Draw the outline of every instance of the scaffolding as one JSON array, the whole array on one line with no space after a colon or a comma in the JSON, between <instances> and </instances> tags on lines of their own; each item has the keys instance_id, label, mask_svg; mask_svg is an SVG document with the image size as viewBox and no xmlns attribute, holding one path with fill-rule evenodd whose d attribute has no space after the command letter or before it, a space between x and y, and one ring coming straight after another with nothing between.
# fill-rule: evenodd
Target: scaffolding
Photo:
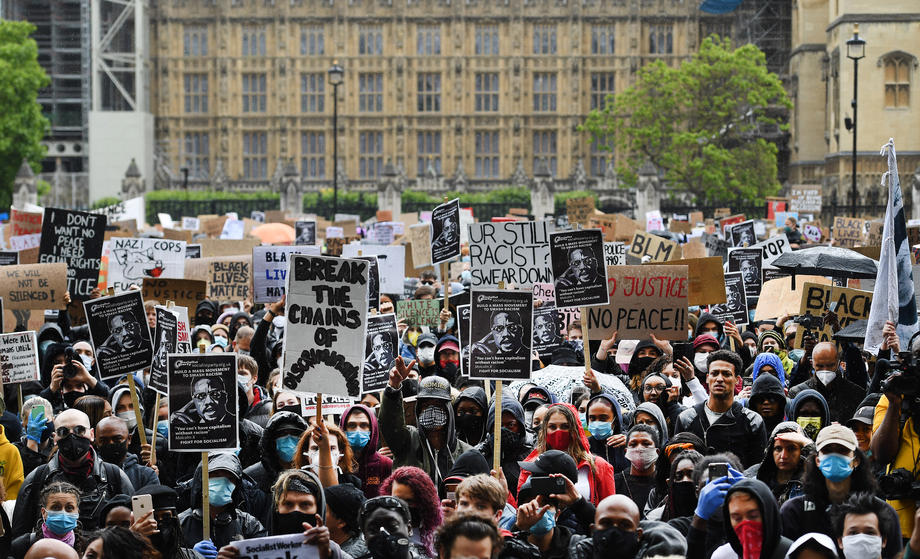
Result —
<instances>
[{"instance_id":1,"label":"scaffolding","mask_svg":"<svg viewBox=\"0 0 920 559\"><path fill-rule=\"evenodd\" d=\"M735 13L738 22L737 27L741 34L739 38L741 42L754 44L764 52L768 69L784 79L788 76L788 65L791 48L792 22L792 0L748 0L741 3Z\"/></svg>"}]
</instances>

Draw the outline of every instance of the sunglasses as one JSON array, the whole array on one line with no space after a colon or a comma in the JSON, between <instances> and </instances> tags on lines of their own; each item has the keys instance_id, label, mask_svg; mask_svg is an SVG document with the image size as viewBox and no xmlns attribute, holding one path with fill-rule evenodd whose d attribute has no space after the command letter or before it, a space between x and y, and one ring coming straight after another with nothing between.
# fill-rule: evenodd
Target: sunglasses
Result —
<instances>
[{"instance_id":1,"label":"sunglasses","mask_svg":"<svg viewBox=\"0 0 920 559\"><path fill-rule=\"evenodd\" d=\"M71 428L66 426L61 426L56 428L55 432L59 438L63 439L70 435L71 433L77 436L83 437L87 432L89 428L82 425L77 425Z\"/></svg>"}]
</instances>

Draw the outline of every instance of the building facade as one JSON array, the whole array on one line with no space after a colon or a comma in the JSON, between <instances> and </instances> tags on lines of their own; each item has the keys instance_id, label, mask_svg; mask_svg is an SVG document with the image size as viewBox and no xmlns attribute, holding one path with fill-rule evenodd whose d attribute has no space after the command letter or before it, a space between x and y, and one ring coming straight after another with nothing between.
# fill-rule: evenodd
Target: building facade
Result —
<instances>
[{"instance_id":1,"label":"building facade","mask_svg":"<svg viewBox=\"0 0 920 559\"><path fill-rule=\"evenodd\" d=\"M234 190L256 189L294 164L307 188L330 185L333 171L333 92L326 73L335 60L345 69L344 82L338 89L338 175L353 189L373 189L389 161L408 182L436 191L460 184L475 191L513 183L512 176L533 176L539 162L545 163L552 177L584 181L609 175L608 154L592 146L589 135L577 129L591 109L602 105L606 96L631 85L640 66L658 58L674 65L696 53L702 38L712 33L731 36L739 14L715 16L700 12L696 3L677 0L503 0L495 3L478 0L328 0L172 0L152 3L150 13L151 109L154 114L159 168L168 168L173 188L187 168L189 183L206 183L217 175Z\"/></svg>"},{"instance_id":2,"label":"building facade","mask_svg":"<svg viewBox=\"0 0 920 559\"><path fill-rule=\"evenodd\" d=\"M912 82L918 78L918 57L920 53L920 4L913 0L882 2L871 0L795 0L793 8L793 42L789 65L789 92L795 106L790 117L791 131L790 182L794 184L823 184L824 206L839 206L848 213L851 200L853 136L847 125L853 114L854 63L847 55L847 40L853 36L855 23L859 25L859 34L866 42L865 57L858 62L857 165L857 203L868 214L883 214L888 195L880 184L880 177L887 170L885 157L879 156L879 149L891 138L895 139L906 204L912 197L912 187L920 186L914 178L920 168L920 137L916 132L916 124L920 119L920 85Z\"/></svg>"}]
</instances>

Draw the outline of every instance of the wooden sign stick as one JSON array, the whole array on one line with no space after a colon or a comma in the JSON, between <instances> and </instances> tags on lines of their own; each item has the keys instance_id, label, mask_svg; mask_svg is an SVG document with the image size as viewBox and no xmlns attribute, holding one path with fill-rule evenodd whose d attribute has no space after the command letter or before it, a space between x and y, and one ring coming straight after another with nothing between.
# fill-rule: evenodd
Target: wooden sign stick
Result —
<instances>
[{"instance_id":1,"label":"wooden sign stick","mask_svg":"<svg viewBox=\"0 0 920 559\"><path fill-rule=\"evenodd\" d=\"M203 539L210 539L210 518L209 495L209 476L208 451L203 451L201 460L202 466L202 507ZM202 354L206 353L204 346L199 346L200 352Z\"/></svg>"},{"instance_id":2,"label":"wooden sign stick","mask_svg":"<svg viewBox=\"0 0 920 559\"><path fill-rule=\"evenodd\" d=\"M501 466L501 439L502 417L502 380L497 380L495 384L494 401L493 452L493 469L499 473ZM503 281L498 284L499 289L504 289L505 285ZM487 380L486 383L487 388L489 384Z\"/></svg>"},{"instance_id":3,"label":"wooden sign stick","mask_svg":"<svg viewBox=\"0 0 920 559\"><path fill-rule=\"evenodd\" d=\"M588 373L592 372L591 362L588 331L587 328L588 307L580 307L582 331L583 350L585 365L585 372Z\"/></svg>"}]
</instances>

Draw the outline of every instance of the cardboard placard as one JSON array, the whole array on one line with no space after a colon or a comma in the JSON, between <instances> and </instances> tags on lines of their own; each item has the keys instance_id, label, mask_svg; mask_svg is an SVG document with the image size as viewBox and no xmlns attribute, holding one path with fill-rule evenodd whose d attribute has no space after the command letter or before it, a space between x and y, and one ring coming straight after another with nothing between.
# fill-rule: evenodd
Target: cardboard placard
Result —
<instances>
[{"instance_id":1,"label":"cardboard placard","mask_svg":"<svg viewBox=\"0 0 920 559\"><path fill-rule=\"evenodd\" d=\"M2 384L7 385L27 382L40 381L40 375L36 331L27 331L0 335L0 374L2 374Z\"/></svg>"},{"instance_id":2,"label":"cardboard placard","mask_svg":"<svg viewBox=\"0 0 920 559\"><path fill-rule=\"evenodd\" d=\"M704 223L704 216L703 212L697 211L694 212L690 212L689 217L689 222L692 226L696 226L700 224Z\"/></svg>"},{"instance_id":3,"label":"cardboard placard","mask_svg":"<svg viewBox=\"0 0 920 559\"><path fill-rule=\"evenodd\" d=\"M731 208L717 208L714 210L713 217L717 220L731 216Z\"/></svg>"},{"instance_id":4,"label":"cardboard placard","mask_svg":"<svg viewBox=\"0 0 920 559\"><path fill-rule=\"evenodd\" d=\"M726 299L725 304L714 305L710 306L709 312L722 322L730 322L737 326L746 325L749 321L749 317L747 301L742 276L740 272L730 272L725 274L724 286Z\"/></svg>"},{"instance_id":5,"label":"cardboard placard","mask_svg":"<svg viewBox=\"0 0 920 559\"><path fill-rule=\"evenodd\" d=\"M628 250L627 255L641 261L645 260L652 262L665 262L679 259L681 255L679 243L668 240L653 234L637 230L634 234Z\"/></svg>"},{"instance_id":6,"label":"cardboard placard","mask_svg":"<svg viewBox=\"0 0 920 559\"><path fill-rule=\"evenodd\" d=\"M377 256L380 278L380 292L397 294L402 292L405 266L405 246L361 245L352 243L343 246L342 253L342 258L354 258L358 256L358 251L361 251L361 256Z\"/></svg>"},{"instance_id":7,"label":"cardboard placard","mask_svg":"<svg viewBox=\"0 0 920 559\"><path fill-rule=\"evenodd\" d=\"M393 220L393 214L391 210L377 210L375 215L378 222L385 222Z\"/></svg>"},{"instance_id":8,"label":"cardboard placard","mask_svg":"<svg viewBox=\"0 0 920 559\"><path fill-rule=\"evenodd\" d=\"M41 233L42 229L43 212L28 212L16 209L11 209L10 218L10 236L21 236Z\"/></svg>"},{"instance_id":9,"label":"cardboard placard","mask_svg":"<svg viewBox=\"0 0 920 559\"><path fill-rule=\"evenodd\" d=\"M664 263L649 263L649 265L687 265L689 286L688 293L688 306L699 306L725 303L724 276L723 263L721 257L703 257L705 258L682 259Z\"/></svg>"},{"instance_id":10,"label":"cardboard placard","mask_svg":"<svg viewBox=\"0 0 920 559\"><path fill-rule=\"evenodd\" d=\"M688 333L687 317L689 288L688 271L686 266L625 266L611 267L607 269L610 304L603 307L591 307L587 309L587 318L583 317L583 324L587 329L590 339L608 339L616 332L621 339L643 339L655 334L659 339L672 340L686 340Z\"/></svg>"},{"instance_id":11,"label":"cardboard placard","mask_svg":"<svg viewBox=\"0 0 920 559\"><path fill-rule=\"evenodd\" d=\"M209 238L218 238L223 231L225 222L230 218L227 215L218 217L206 219L200 216L200 228Z\"/></svg>"},{"instance_id":12,"label":"cardboard placard","mask_svg":"<svg viewBox=\"0 0 920 559\"><path fill-rule=\"evenodd\" d=\"M291 254L298 253L303 254L320 255L320 246L263 246L254 247L252 255L253 271L253 303L270 303L280 300L283 295L287 281L286 277Z\"/></svg>"},{"instance_id":13,"label":"cardboard placard","mask_svg":"<svg viewBox=\"0 0 920 559\"><path fill-rule=\"evenodd\" d=\"M248 297L252 266L252 254L242 256L214 257L185 260L185 275L187 279L192 279L206 282L208 287L208 297L220 300L243 300Z\"/></svg>"},{"instance_id":14,"label":"cardboard placard","mask_svg":"<svg viewBox=\"0 0 920 559\"><path fill-rule=\"evenodd\" d=\"M0 298L3 302L4 307L9 310L20 310L33 309L40 310L65 308L64 297L67 287L67 265L62 263L52 263L50 264L24 264L0 267Z\"/></svg>"},{"instance_id":15,"label":"cardboard placard","mask_svg":"<svg viewBox=\"0 0 920 559\"><path fill-rule=\"evenodd\" d=\"M426 222L410 226L408 235L411 248L411 256L414 268L422 268L432 265L432 257L430 241L431 229L431 224Z\"/></svg>"},{"instance_id":16,"label":"cardboard placard","mask_svg":"<svg viewBox=\"0 0 920 559\"><path fill-rule=\"evenodd\" d=\"M533 296L531 291L501 290L475 290L471 296L470 337L470 379L518 380L530 378L531 368L531 350L533 338Z\"/></svg>"},{"instance_id":17,"label":"cardboard placard","mask_svg":"<svg viewBox=\"0 0 920 559\"><path fill-rule=\"evenodd\" d=\"M156 278L179 279L184 278L186 242L180 241L145 238L125 238L115 237L110 240L110 253L106 285L120 292L127 290L132 285L141 286L144 278Z\"/></svg>"},{"instance_id":18,"label":"cardboard placard","mask_svg":"<svg viewBox=\"0 0 920 559\"><path fill-rule=\"evenodd\" d=\"M104 379L119 377L148 367L152 363L153 349L141 292L136 290L120 294L84 301L84 307L99 374Z\"/></svg>"},{"instance_id":19,"label":"cardboard placard","mask_svg":"<svg viewBox=\"0 0 920 559\"><path fill-rule=\"evenodd\" d=\"M43 220L43 228L39 253L39 263L64 262L67 266L67 288L73 300L80 301L88 299L97 285L103 247L103 239L106 226L106 216L97 214L53 208L46 208Z\"/></svg>"},{"instance_id":20,"label":"cardboard placard","mask_svg":"<svg viewBox=\"0 0 920 559\"><path fill-rule=\"evenodd\" d=\"M283 385L288 389L301 392L306 391L356 398L360 396L367 320L367 292L368 263L363 260L294 254L290 263L285 308L286 325L284 340Z\"/></svg>"},{"instance_id":21,"label":"cardboard placard","mask_svg":"<svg viewBox=\"0 0 920 559\"><path fill-rule=\"evenodd\" d=\"M682 259L689 259L706 258L708 254L706 247L699 238L691 238L688 242L681 245Z\"/></svg>"},{"instance_id":22,"label":"cardboard placard","mask_svg":"<svg viewBox=\"0 0 920 559\"><path fill-rule=\"evenodd\" d=\"M593 197L587 196L588 197L570 198L566 200L566 212L569 223L577 223L583 226L587 225L590 217L594 213L595 205L595 201Z\"/></svg>"},{"instance_id":23,"label":"cardboard placard","mask_svg":"<svg viewBox=\"0 0 920 559\"><path fill-rule=\"evenodd\" d=\"M168 440L168 449L173 452L235 451L240 446L238 432L239 421L237 381L237 356L233 353L194 354L172 354L168 356L168 401L170 413L170 424Z\"/></svg>"},{"instance_id":24,"label":"cardboard placard","mask_svg":"<svg viewBox=\"0 0 920 559\"><path fill-rule=\"evenodd\" d=\"M633 237L634 232L638 230L642 230L642 226L633 220L626 216L621 214L608 215L602 214L594 214L589 217L588 226L592 228L599 227L604 231L604 237L605 241L614 241L629 242Z\"/></svg>"},{"instance_id":25,"label":"cardboard placard","mask_svg":"<svg viewBox=\"0 0 920 559\"><path fill-rule=\"evenodd\" d=\"M264 212L264 223L284 223L287 217L287 212L280 210L269 210ZM253 219L257 219L254 216Z\"/></svg>"},{"instance_id":26,"label":"cardboard placard","mask_svg":"<svg viewBox=\"0 0 920 559\"><path fill-rule=\"evenodd\" d=\"M369 316L367 326L365 345L365 352L362 387L364 393L379 391L385 388L388 382L390 370L398 353L398 344L399 336L397 328L396 315L390 313L388 314Z\"/></svg>"},{"instance_id":27,"label":"cardboard placard","mask_svg":"<svg viewBox=\"0 0 920 559\"><path fill-rule=\"evenodd\" d=\"M753 248L760 248L762 251L762 265L765 267L771 265L774 260L782 254L793 251L785 233L775 236L754 245Z\"/></svg>"},{"instance_id":28,"label":"cardboard placard","mask_svg":"<svg viewBox=\"0 0 920 559\"><path fill-rule=\"evenodd\" d=\"M582 229L578 230L552 232L549 236L551 261L554 279L556 306L563 308L605 305L609 302L606 286L606 282L603 235L599 229Z\"/></svg>"},{"instance_id":29,"label":"cardboard placard","mask_svg":"<svg viewBox=\"0 0 920 559\"><path fill-rule=\"evenodd\" d=\"M879 220L873 220L871 221L866 221L865 225L864 246L874 246L882 244L883 221Z\"/></svg>"},{"instance_id":30,"label":"cardboard placard","mask_svg":"<svg viewBox=\"0 0 920 559\"><path fill-rule=\"evenodd\" d=\"M500 282L504 282L506 287L515 287L530 288L535 283L548 283L552 281L552 274L548 241L548 222L523 221L519 222L487 223L473 223L469 229L470 245L471 277L473 287L497 287Z\"/></svg>"},{"instance_id":31,"label":"cardboard placard","mask_svg":"<svg viewBox=\"0 0 920 559\"><path fill-rule=\"evenodd\" d=\"M434 328L438 327L439 316L442 306L442 301L438 299L405 299L397 301L397 315L399 319L405 321L408 327L419 326L426 326Z\"/></svg>"},{"instance_id":32,"label":"cardboard placard","mask_svg":"<svg viewBox=\"0 0 920 559\"><path fill-rule=\"evenodd\" d=\"M198 303L207 298L207 282L201 280L144 278L142 288L142 293L144 301L155 301L159 304L164 304L168 301L174 301L176 305L189 308L196 308Z\"/></svg>"},{"instance_id":33,"label":"cardboard placard","mask_svg":"<svg viewBox=\"0 0 920 559\"><path fill-rule=\"evenodd\" d=\"M201 245L201 257L205 258L210 257L218 257L244 255L250 255L254 247L262 244L258 239L250 238L248 239L233 240L223 239L201 239L199 244Z\"/></svg>"},{"instance_id":34,"label":"cardboard placard","mask_svg":"<svg viewBox=\"0 0 920 559\"><path fill-rule=\"evenodd\" d=\"M165 239L181 241L188 243L192 241L192 231L188 230L173 229L167 228L163 228L163 238Z\"/></svg>"},{"instance_id":35,"label":"cardboard placard","mask_svg":"<svg viewBox=\"0 0 920 559\"><path fill-rule=\"evenodd\" d=\"M824 315L830 304L836 303L835 311L839 319L840 327L844 328L855 321L868 319L871 307L873 292L807 282L803 284L798 314L801 316L807 313L816 317L820 317ZM827 324L822 329L812 332L818 342L827 341L834 341L832 328ZM796 332L796 347L802 347L802 339L804 335L804 329L800 324Z\"/></svg>"},{"instance_id":36,"label":"cardboard placard","mask_svg":"<svg viewBox=\"0 0 920 559\"><path fill-rule=\"evenodd\" d=\"M864 221L858 218L853 218L842 216L835 216L833 224L833 238L837 246L849 248L864 244Z\"/></svg>"},{"instance_id":37,"label":"cardboard placard","mask_svg":"<svg viewBox=\"0 0 920 559\"><path fill-rule=\"evenodd\" d=\"M798 313L802 299L803 285L807 283L814 283L822 285L830 285L830 280L824 277L816 276L803 276L796 276L796 289L792 290L792 278L788 276L765 281L761 291L760 300L755 311L754 322L778 318L782 316L793 316Z\"/></svg>"},{"instance_id":38,"label":"cardboard placard","mask_svg":"<svg viewBox=\"0 0 920 559\"><path fill-rule=\"evenodd\" d=\"M439 205L432 210L431 229L431 248L432 264L438 264L455 259L460 257L460 216L459 197Z\"/></svg>"},{"instance_id":39,"label":"cardboard placard","mask_svg":"<svg viewBox=\"0 0 920 559\"><path fill-rule=\"evenodd\" d=\"M789 188L789 210L795 212L802 214L807 213L820 214L822 209L822 187L818 184L812 185L791 185Z\"/></svg>"}]
</instances>

